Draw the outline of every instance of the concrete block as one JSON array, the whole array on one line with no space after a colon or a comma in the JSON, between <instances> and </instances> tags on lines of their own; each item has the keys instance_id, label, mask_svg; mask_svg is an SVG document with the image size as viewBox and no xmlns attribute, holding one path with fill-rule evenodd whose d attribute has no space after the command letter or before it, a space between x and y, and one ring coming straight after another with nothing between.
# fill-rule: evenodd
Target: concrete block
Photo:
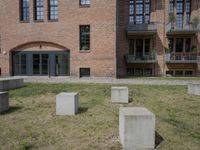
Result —
<instances>
[{"instance_id":1,"label":"concrete block","mask_svg":"<svg viewBox=\"0 0 200 150\"><path fill-rule=\"evenodd\" d=\"M126 87L112 87L111 92L111 101L115 103L128 103L129 101L129 95L128 88Z\"/></svg>"},{"instance_id":2,"label":"concrete block","mask_svg":"<svg viewBox=\"0 0 200 150\"><path fill-rule=\"evenodd\" d=\"M74 115L78 113L79 103L79 94L77 93L61 93L56 96L56 115Z\"/></svg>"},{"instance_id":3,"label":"concrete block","mask_svg":"<svg viewBox=\"0 0 200 150\"><path fill-rule=\"evenodd\" d=\"M200 96L200 84L188 84L188 94Z\"/></svg>"},{"instance_id":4,"label":"concrete block","mask_svg":"<svg viewBox=\"0 0 200 150\"><path fill-rule=\"evenodd\" d=\"M1 78L0 81L0 91L6 91L16 89L24 86L24 82L23 78L17 78L13 77L15 78Z\"/></svg>"},{"instance_id":5,"label":"concrete block","mask_svg":"<svg viewBox=\"0 0 200 150\"><path fill-rule=\"evenodd\" d=\"M0 92L0 113L4 112L9 110L9 99L8 92Z\"/></svg>"},{"instance_id":6,"label":"concrete block","mask_svg":"<svg viewBox=\"0 0 200 150\"><path fill-rule=\"evenodd\" d=\"M145 108L141 107L122 107L120 108L119 117L119 132L120 140L124 150L154 150L155 146L155 115L151 112Z\"/></svg>"}]
</instances>

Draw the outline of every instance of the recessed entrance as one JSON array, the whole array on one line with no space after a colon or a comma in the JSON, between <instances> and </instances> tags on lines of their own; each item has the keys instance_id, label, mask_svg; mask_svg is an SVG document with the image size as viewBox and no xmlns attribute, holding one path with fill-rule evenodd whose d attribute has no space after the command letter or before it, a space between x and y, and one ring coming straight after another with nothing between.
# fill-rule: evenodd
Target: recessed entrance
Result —
<instances>
[{"instance_id":1,"label":"recessed entrance","mask_svg":"<svg viewBox=\"0 0 200 150\"><path fill-rule=\"evenodd\" d=\"M69 52L67 51L60 51L38 52L34 51L30 52L28 51L26 52L13 52L12 56L13 64L12 62L13 74L15 76L21 75L36 76L68 76L69 74Z\"/></svg>"}]
</instances>

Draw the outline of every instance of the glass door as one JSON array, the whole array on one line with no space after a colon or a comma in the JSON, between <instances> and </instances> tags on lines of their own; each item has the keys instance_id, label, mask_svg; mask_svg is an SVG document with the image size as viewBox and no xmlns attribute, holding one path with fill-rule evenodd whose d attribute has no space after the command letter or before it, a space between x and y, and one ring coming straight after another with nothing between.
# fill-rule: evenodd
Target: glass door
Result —
<instances>
[{"instance_id":1,"label":"glass door","mask_svg":"<svg viewBox=\"0 0 200 150\"><path fill-rule=\"evenodd\" d=\"M33 74L36 75L48 75L49 65L49 55L47 54L33 54Z\"/></svg>"},{"instance_id":2,"label":"glass door","mask_svg":"<svg viewBox=\"0 0 200 150\"><path fill-rule=\"evenodd\" d=\"M143 39L136 39L136 57L137 59L141 59L143 56Z\"/></svg>"},{"instance_id":3,"label":"glass door","mask_svg":"<svg viewBox=\"0 0 200 150\"><path fill-rule=\"evenodd\" d=\"M47 54L41 54L41 74L44 75L48 75L49 71L49 55Z\"/></svg>"},{"instance_id":4,"label":"glass door","mask_svg":"<svg viewBox=\"0 0 200 150\"><path fill-rule=\"evenodd\" d=\"M58 54L55 56L56 60L56 76L64 76L69 75L69 55L67 54Z\"/></svg>"}]
</instances>

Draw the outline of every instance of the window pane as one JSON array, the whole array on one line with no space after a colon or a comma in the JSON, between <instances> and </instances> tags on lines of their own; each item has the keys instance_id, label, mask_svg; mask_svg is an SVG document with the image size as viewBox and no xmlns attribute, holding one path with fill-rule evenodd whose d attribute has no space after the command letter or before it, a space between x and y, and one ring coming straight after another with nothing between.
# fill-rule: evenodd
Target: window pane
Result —
<instances>
[{"instance_id":1,"label":"window pane","mask_svg":"<svg viewBox=\"0 0 200 150\"><path fill-rule=\"evenodd\" d=\"M43 20L44 18L44 14L43 10L44 10L43 0L36 0L35 3L35 12L36 10L35 15L35 19L38 20Z\"/></svg>"},{"instance_id":2,"label":"window pane","mask_svg":"<svg viewBox=\"0 0 200 150\"><path fill-rule=\"evenodd\" d=\"M50 0L49 5L49 19L52 20L57 20L58 18L58 0Z\"/></svg>"},{"instance_id":3,"label":"window pane","mask_svg":"<svg viewBox=\"0 0 200 150\"><path fill-rule=\"evenodd\" d=\"M130 40L129 41L129 54L134 54L134 40L132 39Z\"/></svg>"},{"instance_id":4,"label":"window pane","mask_svg":"<svg viewBox=\"0 0 200 150\"><path fill-rule=\"evenodd\" d=\"M88 25L84 26L80 26L80 50L89 50L90 48L90 26Z\"/></svg>"},{"instance_id":5,"label":"window pane","mask_svg":"<svg viewBox=\"0 0 200 150\"><path fill-rule=\"evenodd\" d=\"M145 39L145 54L147 54L148 55L150 51L150 39Z\"/></svg>"},{"instance_id":6,"label":"window pane","mask_svg":"<svg viewBox=\"0 0 200 150\"><path fill-rule=\"evenodd\" d=\"M183 52L183 39L181 38L177 38L176 41L176 52Z\"/></svg>"},{"instance_id":7,"label":"window pane","mask_svg":"<svg viewBox=\"0 0 200 150\"><path fill-rule=\"evenodd\" d=\"M29 0L21 0L21 21L28 21L29 19Z\"/></svg>"},{"instance_id":8,"label":"window pane","mask_svg":"<svg viewBox=\"0 0 200 150\"><path fill-rule=\"evenodd\" d=\"M186 52L190 52L191 48L191 39L189 38L185 40L185 50Z\"/></svg>"},{"instance_id":9,"label":"window pane","mask_svg":"<svg viewBox=\"0 0 200 150\"><path fill-rule=\"evenodd\" d=\"M90 5L90 0L80 0L80 5Z\"/></svg>"}]
</instances>

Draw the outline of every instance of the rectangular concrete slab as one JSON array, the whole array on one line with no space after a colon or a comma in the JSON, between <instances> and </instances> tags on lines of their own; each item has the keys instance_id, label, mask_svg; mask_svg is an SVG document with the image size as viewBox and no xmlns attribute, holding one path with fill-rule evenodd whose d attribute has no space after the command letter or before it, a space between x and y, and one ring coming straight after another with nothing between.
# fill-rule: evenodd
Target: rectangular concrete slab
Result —
<instances>
[{"instance_id":1,"label":"rectangular concrete slab","mask_svg":"<svg viewBox=\"0 0 200 150\"><path fill-rule=\"evenodd\" d=\"M77 93L63 93L65 92L58 94L56 97L56 115L74 115L78 113L79 103L79 94Z\"/></svg>"},{"instance_id":2,"label":"rectangular concrete slab","mask_svg":"<svg viewBox=\"0 0 200 150\"><path fill-rule=\"evenodd\" d=\"M9 97L8 92L0 92L0 113L2 113L9 110Z\"/></svg>"},{"instance_id":3,"label":"rectangular concrete slab","mask_svg":"<svg viewBox=\"0 0 200 150\"><path fill-rule=\"evenodd\" d=\"M24 86L24 79L22 78L13 77L9 78L1 78L0 81L0 91L6 91L15 89L20 88Z\"/></svg>"},{"instance_id":4,"label":"rectangular concrete slab","mask_svg":"<svg viewBox=\"0 0 200 150\"><path fill-rule=\"evenodd\" d=\"M188 94L200 96L200 84L188 84Z\"/></svg>"},{"instance_id":5,"label":"rectangular concrete slab","mask_svg":"<svg viewBox=\"0 0 200 150\"><path fill-rule=\"evenodd\" d=\"M127 87L112 87L111 90L111 101L114 103L128 103L129 101L129 92Z\"/></svg>"},{"instance_id":6,"label":"rectangular concrete slab","mask_svg":"<svg viewBox=\"0 0 200 150\"><path fill-rule=\"evenodd\" d=\"M124 150L154 150L155 146L155 115L147 109L142 107L122 107L121 109L120 107L119 118L119 132L120 140Z\"/></svg>"}]
</instances>

